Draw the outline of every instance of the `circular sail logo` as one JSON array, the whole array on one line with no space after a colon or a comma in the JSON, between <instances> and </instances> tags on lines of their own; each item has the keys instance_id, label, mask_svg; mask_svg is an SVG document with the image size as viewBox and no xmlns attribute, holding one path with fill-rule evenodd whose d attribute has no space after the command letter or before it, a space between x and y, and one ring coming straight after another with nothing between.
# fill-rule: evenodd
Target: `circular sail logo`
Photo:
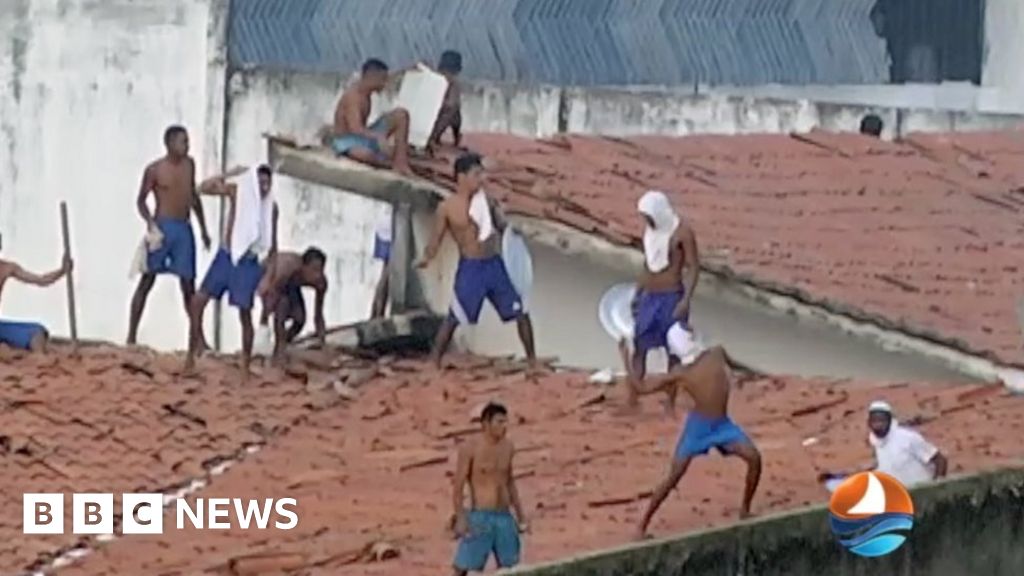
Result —
<instances>
[{"instance_id":1,"label":"circular sail logo","mask_svg":"<svg viewBox=\"0 0 1024 576\"><path fill-rule=\"evenodd\" d=\"M843 481L834 491L829 504L831 529L841 544L855 554L866 557L877 557L891 553L902 545L913 526L913 504L908 492L897 479L887 474L879 472L863 472L851 476Z\"/></svg>"}]
</instances>

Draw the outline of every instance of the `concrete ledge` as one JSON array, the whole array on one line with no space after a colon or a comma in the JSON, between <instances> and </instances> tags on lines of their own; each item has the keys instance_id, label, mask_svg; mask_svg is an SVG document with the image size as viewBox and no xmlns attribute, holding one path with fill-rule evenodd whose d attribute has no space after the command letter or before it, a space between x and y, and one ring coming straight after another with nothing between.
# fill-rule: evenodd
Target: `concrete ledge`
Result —
<instances>
[{"instance_id":1,"label":"concrete ledge","mask_svg":"<svg viewBox=\"0 0 1024 576\"><path fill-rule=\"evenodd\" d=\"M566 561L516 570L508 574L539 576L661 576L680 573L689 576L721 576L741 574L764 576L840 576L896 574L931 576L1017 575L1024 573L1024 547L1020 546L1024 533L1024 469L1013 468L978 475L957 477L911 491L915 507L915 525L906 544L891 555L875 559L861 558L843 549L835 540L829 528L827 506L819 506L715 529L584 555Z\"/></svg>"}]
</instances>

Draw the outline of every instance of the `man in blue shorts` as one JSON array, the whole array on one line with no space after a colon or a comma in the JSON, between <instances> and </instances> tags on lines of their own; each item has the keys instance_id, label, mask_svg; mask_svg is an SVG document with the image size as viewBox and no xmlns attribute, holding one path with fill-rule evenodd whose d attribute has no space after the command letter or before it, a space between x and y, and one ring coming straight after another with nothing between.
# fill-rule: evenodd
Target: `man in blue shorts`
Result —
<instances>
[{"instance_id":1,"label":"man in blue shorts","mask_svg":"<svg viewBox=\"0 0 1024 576\"><path fill-rule=\"evenodd\" d=\"M39 323L10 321L0 320L0 343L16 349L27 350L34 352L44 352L48 339L48 333L45 327ZM71 271L73 262L65 255L61 268L45 274L38 274L27 271L16 263L0 259L0 295L8 279L13 279L23 283L43 287L52 285Z\"/></svg>"},{"instance_id":2,"label":"man in blue shorts","mask_svg":"<svg viewBox=\"0 0 1024 576\"><path fill-rule=\"evenodd\" d=\"M383 216L378 220L374 236L373 258L382 262L381 273L377 283L372 307L371 318L384 318L388 300L389 282L389 265L392 242L392 224L390 210L388 216Z\"/></svg>"},{"instance_id":3,"label":"man in blue shorts","mask_svg":"<svg viewBox=\"0 0 1024 576\"><path fill-rule=\"evenodd\" d=\"M167 152L165 156L146 166L137 198L137 210L144 221L150 234L162 236L158 247L149 249L145 270L132 297L127 345L136 344L138 328L148 296L158 274L172 274L178 277L185 309L188 314L194 290L196 249L194 237L189 219L190 212L194 211L198 219L204 245L207 250L211 244L200 199L195 184L196 173L194 161L188 154L189 142L186 130L180 126L171 126L165 131L164 140ZM155 216L150 211L146 202L151 193L156 199Z\"/></svg>"},{"instance_id":4,"label":"man in blue shorts","mask_svg":"<svg viewBox=\"0 0 1024 576\"><path fill-rule=\"evenodd\" d=\"M740 518L749 518L751 503L759 482L761 471L761 454L743 430L730 419L727 411L731 385L731 378L726 352L720 347L704 348L695 335L677 324L670 331L667 338L669 350L681 363L668 374L650 376L645 379L636 374L626 339L620 341L620 352L628 377L629 394L631 398L660 391L669 392L674 396L677 389L689 394L695 403L689 414L675 449L669 474L656 488L638 529L637 539L646 538L648 527L655 513L686 472L693 458L706 454L713 448L723 455L739 457L747 463L746 483L740 510Z\"/></svg>"},{"instance_id":5,"label":"man in blue shorts","mask_svg":"<svg viewBox=\"0 0 1024 576\"><path fill-rule=\"evenodd\" d=\"M532 323L519 295L509 277L500 253L500 233L507 225L503 214L481 190L485 180L481 156L469 153L461 156L454 163L456 193L443 201L437 209L434 231L423 258L417 266L423 269L436 257L446 233L451 233L459 249L460 259L455 279L454 296L450 311L437 334L431 359L437 368L441 368L441 358L449 345L457 326L461 324L473 325L477 323L485 300L489 300L503 322L516 321L520 338L532 373L537 370Z\"/></svg>"},{"instance_id":6,"label":"man in blue shorts","mask_svg":"<svg viewBox=\"0 0 1024 576\"><path fill-rule=\"evenodd\" d=\"M277 253L264 264L266 271L256 291L263 301L263 311L261 324L266 325L273 315L275 342L272 361L279 366L284 359L286 347L298 337L306 323L307 317L302 288L311 288L314 292L314 325L317 342L322 347L326 345L326 324L324 314L324 305L329 282L325 274L326 254L316 247L311 247L301 254L287 252Z\"/></svg>"},{"instance_id":7,"label":"man in blue shorts","mask_svg":"<svg viewBox=\"0 0 1024 576\"><path fill-rule=\"evenodd\" d=\"M699 262L695 233L676 214L665 194L657 191L649 191L638 201L638 210L645 223L643 242L646 269L639 280L633 303L635 327L632 369L642 379L646 372L646 359L650 350L667 347L666 337L670 328L677 324L688 330L690 305L699 275ZM669 353L669 369L678 365L679 359ZM674 407L674 396L670 393L666 408L671 412Z\"/></svg>"},{"instance_id":8,"label":"man in blue shorts","mask_svg":"<svg viewBox=\"0 0 1024 576\"><path fill-rule=\"evenodd\" d=\"M522 507L514 478L513 459L515 448L506 436L508 417L506 408L502 404L490 403L484 407L480 416L483 432L481 436L465 443L459 448L453 494L454 518L454 533L460 540L453 563L455 576L463 576L471 571L482 572L489 558L493 553L500 568L511 568L520 562L520 532L528 532L528 523ZM470 488L470 507L468 512L464 505L464 491L467 484Z\"/></svg>"},{"instance_id":9,"label":"man in blue shorts","mask_svg":"<svg viewBox=\"0 0 1024 576\"><path fill-rule=\"evenodd\" d=\"M241 366L243 382L248 380L254 334L252 311L255 295L264 272L257 254L268 249L272 255L277 245L277 208L272 197L272 171L267 165L248 170L240 184L228 183L224 180L246 169L230 172L221 177L209 179L200 186L200 193L230 198L230 209L222 244L209 268L201 286L192 301L190 309L190 330L189 347L185 365L185 373L193 373L195 364L195 357L202 340L203 316L206 307L211 299L218 300L227 292L230 304L238 309L242 333L242 351Z\"/></svg>"}]
</instances>

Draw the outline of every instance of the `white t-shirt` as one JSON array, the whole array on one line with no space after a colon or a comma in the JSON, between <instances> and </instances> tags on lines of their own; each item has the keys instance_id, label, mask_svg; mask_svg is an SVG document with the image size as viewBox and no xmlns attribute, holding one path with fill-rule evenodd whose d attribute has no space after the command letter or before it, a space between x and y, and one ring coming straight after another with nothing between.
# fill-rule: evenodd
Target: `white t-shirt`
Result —
<instances>
[{"instance_id":1,"label":"white t-shirt","mask_svg":"<svg viewBox=\"0 0 1024 576\"><path fill-rule=\"evenodd\" d=\"M934 480L934 471L931 461L939 451L936 447L923 438L921 434L911 429L900 426L894 420L886 437L880 439L869 433L869 442L874 449L879 471L893 476L905 486L909 487Z\"/></svg>"}]
</instances>

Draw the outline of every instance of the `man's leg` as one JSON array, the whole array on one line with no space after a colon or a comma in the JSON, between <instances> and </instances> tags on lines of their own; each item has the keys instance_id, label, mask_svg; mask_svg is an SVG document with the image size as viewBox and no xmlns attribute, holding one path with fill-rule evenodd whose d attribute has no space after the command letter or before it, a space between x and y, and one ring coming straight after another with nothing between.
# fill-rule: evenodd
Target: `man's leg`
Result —
<instances>
[{"instance_id":1,"label":"man's leg","mask_svg":"<svg viewBox=\"0 0 1024 576\"><path fill-rule=\"evenodd\" d=\"M239 315L242 332L242 350L241 361L242 379L243 383L248 381L250 374L250 365L252 353L254 334L252 315L251 309L239 309Z\"/></svg>"},{"instance_id":2,"label":"man's leg","mask_svg":"<svg viewBox=\"0 0 1024 576\"><path fill-rule=\"evenodd\" d=\"M385 314L387 304L389 287L389 266L387 261L385 261L376 286L371 315L372 318L383 318Z\"/></svg>"},{"instance_id":3,"label":"man's leg","mask_svg":"<svg viewBox=\"0 0 1024 576\"><path fill-rule=\"evenodd\" d=\"M29 345L29 350L34 353L44 353L47 351L48 339L48 334L44 331L38 331L31 339Z\"/></svg>"},{"instance_id":4,"label":"man's leg","mask_svg":"<svg viewBox=\"0 0 1024 576\"><path fill-rule=\"evenodd\" d=\"M442 357L446 353L458 324L458 322L449 314L442 323L436 335L430 358L435 367L440 369Z\"/></svg>"},{"instance_id":5,"label":"man's leg","mask_svg":"<svg viewBox=\"0 0 1024 576\"><path fill-rule=\"evenodd\" d=\"M406 175L412 175L412 171L409 162L409 146L408 142L410 118L408 111L403 108L397 108L388 113L389 125L389 129L388 136L392 138L394 147L392 162L395 170Z\"/></svg>"},{"instance_id":6,"label":"man's leg","mask_svg":"<svg viewBox=\"0 0 1024 576\"><path fill-rule=\"evenodd\" d=\"M195 364L195 357L199 349L203 336L203 317L205 309L210 299L209 295L201 290L193 297L189 310L189 328L188 350L184 369L186 373L190 373L194 370Z\"/></svg>"},{"instance_id":7,"label":"man's leg","mask_svg":"<svg viewBox=\"0 0 1024 576\"><path fill-rule=\"evenodd\" d=\"M750 507L760 480L762 465L761 454L754 444L749 441L741 441L729 445L725 448L727 453L738 457L746 462L747 470L744 493L740 511L740 518L742 519L750 517Z\"/></svg>"},{"instance_id":8,"label":"man's leg","mask_svg":"<svg viewBox=\"0 0 1024 576\"><path fill-rule=\"evenodd\" d=\"M283 359L285 349L287 345L287 332L286 323L290 313L290 304L289 300L286 296L282 296L277 302L273 315L275 343L272 359L272 363L279 364Z\"/></svg>"},{"instance_id":9,"label":"man's leg","mask_svg":"<svg viewBox=\"0 0 1024 576\"><path fill-rule=\"evenodd\" d=\"M524 348L524 351L530 367L536 369L536 360L533 329L531 317L527 312L519 316L516 321L519 337Z\"/></svg>"},{"instance_id":10,"label":"man's leg","mask_svg":"<svg viewBox=\"0 0 1024 576\"><path fill-rule=\"evenodd\" d=\"M653 494L639 526L637 535L638 539L646 538L647 530L654 515L669 494L677 485L687 470L692 460L689 456L678 459L674 459L667 477L660 483Z\"/></svg>"},{"instance_id":11,"label":"man's leg","mask_svg":"<svg viewBox=\"0 0 1024 576\"><path fill-rule=\"evenodd\" d=\"M137 333L138 329L148 296L154 284L156 276L154 273L146 273L142 275L132 298L130 310L130 319L128 335L126 341L127 345L135 345L137 341Z\"/></svg>"},{"instance_id":12,"label":"man's leg","mask_svg":"<svg viewBox=\"0 0 1024 576\"><path fill-rule=\"evenodd\" d=\"M286 341L290 343L295 340L304 328L306 321L306 312L304 306L293 303L290 308L290 324L287 329L286 334Z\"/></svg>"},{"instance_id":13,"label":"man's leg","mask_svg":"<svg viewBox=\"0 0 1024 576\"><path fill-rule=\"evenodd\" d=\"M376 151L365 147L353 147L343 154L352 159L367 165L378 168L391 168L392 163Z\"/></svg>"}]
</instances>

